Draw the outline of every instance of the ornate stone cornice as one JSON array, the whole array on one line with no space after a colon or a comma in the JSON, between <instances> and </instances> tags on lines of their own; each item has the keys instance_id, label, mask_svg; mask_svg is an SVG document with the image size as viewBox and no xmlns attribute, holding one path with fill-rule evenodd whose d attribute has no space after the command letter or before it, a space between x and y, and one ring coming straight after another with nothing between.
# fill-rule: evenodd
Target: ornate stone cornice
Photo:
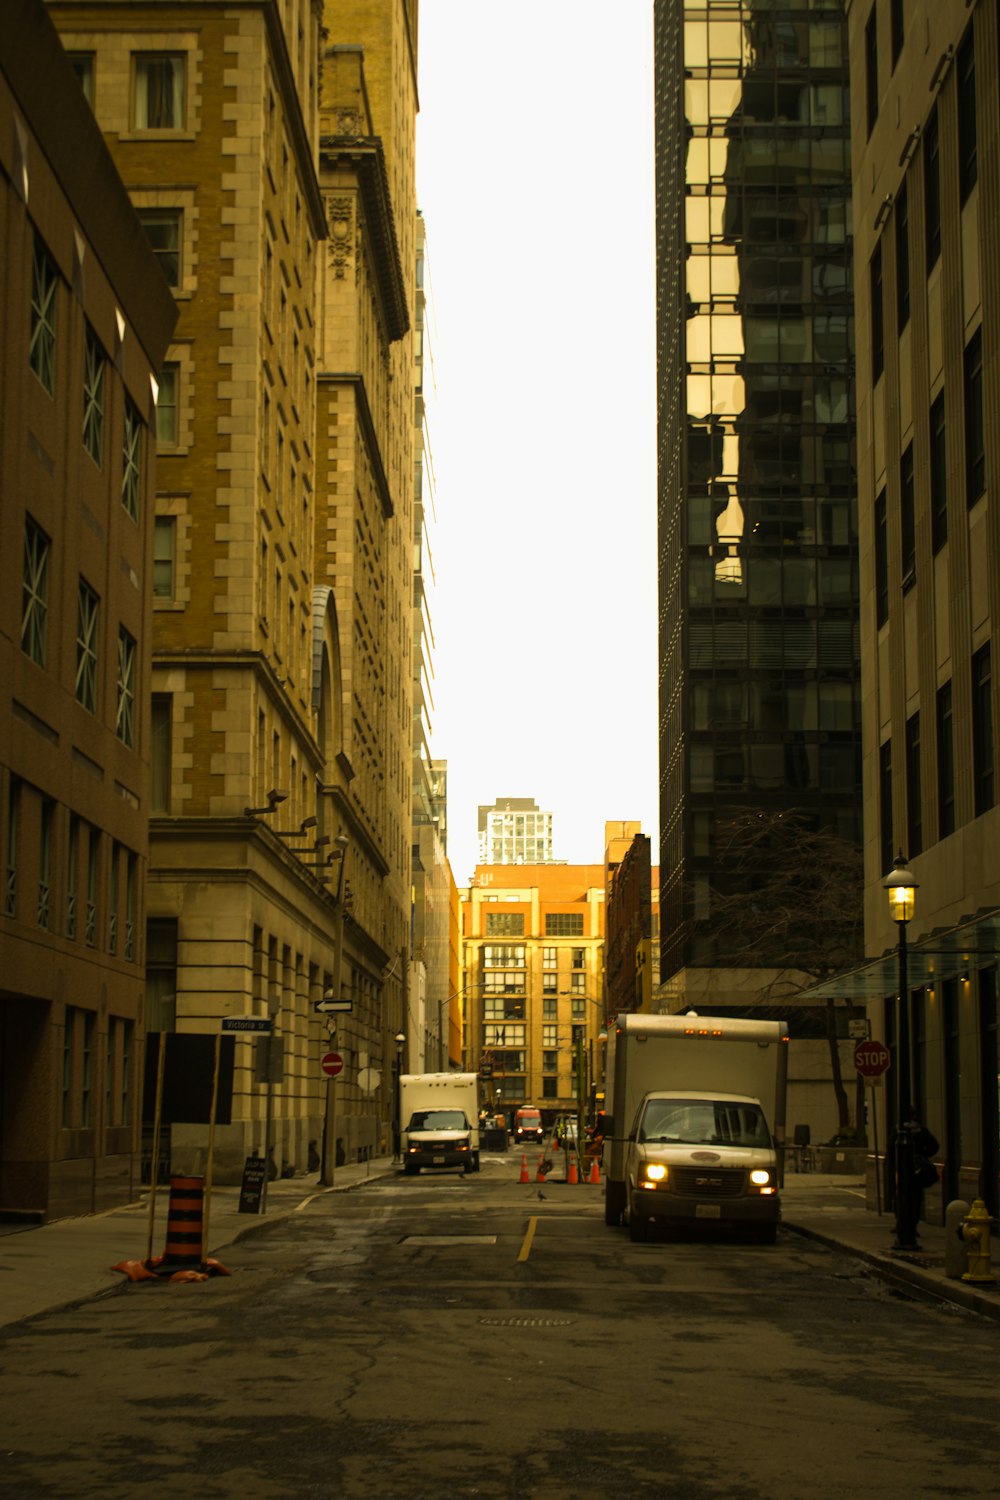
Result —
<instances>
[{"instance_id":1,"label":"ornate stone cornice","mask_svg":"<svg viewBox=\"0 0 1000 1500\"><path fill-rule=\"evenodd\" d=\"M382 143L378 137L336 136L320 136L320 177L335 168L351 167L356 176L366 231L366 245L371 258L388 341L393 342L403 337L411 326ZM350 233L349 208L343 207L343 194L329 183L326 198L327 213L339 232L331 235L334 275L344 276L345 257L353 250L353 237Z\"/></svg>"}]
</instances>

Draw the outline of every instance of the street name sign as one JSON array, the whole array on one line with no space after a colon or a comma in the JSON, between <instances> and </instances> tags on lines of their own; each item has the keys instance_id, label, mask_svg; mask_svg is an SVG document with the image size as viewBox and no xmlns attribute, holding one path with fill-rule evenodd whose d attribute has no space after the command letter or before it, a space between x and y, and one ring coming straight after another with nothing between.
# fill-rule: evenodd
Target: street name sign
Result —
<instances>
[{"instance_id":1,"label":"street name sign","mask_svg":"<svg viewBox=\"0 0 1000 1500\"><path fill-rule=\"evenodd\" d=\"M268 1018L249 1016L231 1016L222 1018L221 1029L225 1032L250 1033L269 1033L272 1029L272 1021Z\"/></svg>"},{"instance_id":2,"label":"street name sign","mask_svg":"<svg viewBox=\"0 0 1000 1500\"><path fill-rule=\"evenodd\" d=\"M328 1052L321 1058L321 1066L324 1073L330 1077L336 1077L342 1072L344 1064L341 1054L334 1052Z\"/></svg>"},{"instance_id":3,"label":"street name sign","mask_svg":"<svg viewBox=\"0 0 1000 1500\"><path fill-rule=\"evenodd\" d=\"M854 1051L854 1060L857 1071L865 1077L872 1078L881 1077L890 1066L890 1053L882 1042L874 1040L866 1040L857 1044Z\"/></svg>"}]
</instances>

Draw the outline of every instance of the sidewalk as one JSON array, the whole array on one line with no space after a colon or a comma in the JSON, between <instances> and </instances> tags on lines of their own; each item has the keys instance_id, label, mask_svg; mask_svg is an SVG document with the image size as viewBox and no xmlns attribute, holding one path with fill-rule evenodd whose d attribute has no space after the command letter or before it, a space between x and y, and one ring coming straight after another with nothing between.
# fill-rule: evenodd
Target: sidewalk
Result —
<instances>
[{"instance_id":1,"label":"sidewalk","mask_svg":"<svg viewBox=\"0 0 1000 1500\"><path fill-rule=\"evenodd\" d=\"M876 1213L865 1208L865 1182L849 1175L789 1174L782 1190L782 1223L786 1229L855 1255L865 1261L880 1279L921 1299L947 1302L1000 1322L1000 1235L992 1238L992 1274L998 1278L996 1285L967 1283L946 1274L946 1231L943 1225L919 1223L919 1253L893 1252L894 1218L890 1212ZM960 1266L968 1264L962 1256Z\"/></svg>"},{"instance_id":2,"label":"sidewalk","mask_svg":"<svg viewBox=\"0 0 1000 1500\"><path fill-rule=\"evenodd\" d=\"M148 1203L144 1201L97 1215L68 1219L30 1228L0 1227L0 1327L116 1292L130 1285L123 1274L110 1269L119 1261L146 1258L149 1233ZM790 1173L782 1193L783 1224L786 1229L861 1258L879 1278L913 1296L950 1303L1000 1322L1000 1285L973 1285L948 1276L945 1270L946 1233L943 1226L920 1224L921 1253L893 1253L893 1217L865 1210L864 1183L850 1176ZM210 1256L270 1220L286 1217L318 1194L345 1191L398 1170L390 1157L336 1169L334 1187L320 1188L317 1173L268 1183L265 1215L239 1214L239 1187L214 1187L208 1209L208 1244ZM153 1255L163 1253L170 1190L163 1188L157 1198ZM1000 1237L994 1240L994 1275L1000 1271Z\"/></svg>"},{"instance_id":3,"label":"sidewalk","mask_svg":"<svg viewBox=\"0 0 1000 1500\"><path fill-rule=\"evenodd\" d=\"M121 1290L130 1284L124 1275L110 1268L125 1260L143 1260L147 1256L149 1237L148 1192L141 1201L96 1215L70 1218L27 1228L0 1225L0 1327ZM268 1182L265 1214L239 1214L239 1186L213 1187L208 1208L208 1253L210 1257L268 1221L286 1217L318 1194L344 1191L397 1170L390 1156L335 1169L333 1188L320 1187L317 1173ZM164 1185L157 1193L152 1256L164 1253L170 1190Z\"/></svg>"}]
</instances>

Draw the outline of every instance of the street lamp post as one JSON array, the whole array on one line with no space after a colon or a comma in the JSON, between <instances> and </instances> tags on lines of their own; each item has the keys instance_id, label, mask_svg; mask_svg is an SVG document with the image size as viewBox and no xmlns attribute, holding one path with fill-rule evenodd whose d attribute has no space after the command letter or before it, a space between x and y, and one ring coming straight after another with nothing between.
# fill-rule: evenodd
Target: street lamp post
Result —
<instances>
[{"instance_id":1,"label":"street lamp post","mask_svg":"<svg viewBox=\"0 0 1000 1500\"><path fill-rule=\"evenodd\" d=\"M346 834L339 834L335 840L336 848L328 859L339 861L337 884L334 900L335 913L334 964L330 995L338 1003L342 998L344 930L344 880L347 850L350 842ZM336 1160L336 1083L334 1077L329 1077L326 1084L322 1141L320 1186L333 1186ZM331 1028L330 1039L334 1035Z\"/></svg>"},{"instance_id":2,"label":"street lamp post","mask_svg":"<svg viewBox=\"0 0 1000 1500\"><path fill-rule=\"evenodd\" d=\"M882 883L889 896L890 911L898 929L898 979L899 1001L897 1036L897 1121L895 1143L896 1182L895 1187L895 1249L912 1250L917 1249L917 1215L919 1202L915 1172L913 1132L911 1126L913 1101L912 1097L909 986L908 973L907 924L914 914L914 898L917 885L901 851L897 855L894 869Z\"/></svg>"},{"instance_id":3,"label":"street lamp post","mask_svg":"<svg viewBox=\"0 0 1000 1500\"><path fill-rule=\"evenodd\" d=\"M396 1056L394 1101L395 1111L394 1136L394 1162L399 1162L401 1158L401 1133L402 1129L401 1114L401 1081L403 1048L406 1040L405 1033L399 1032L395 1037Z\"/></svg>"}]
</instances>

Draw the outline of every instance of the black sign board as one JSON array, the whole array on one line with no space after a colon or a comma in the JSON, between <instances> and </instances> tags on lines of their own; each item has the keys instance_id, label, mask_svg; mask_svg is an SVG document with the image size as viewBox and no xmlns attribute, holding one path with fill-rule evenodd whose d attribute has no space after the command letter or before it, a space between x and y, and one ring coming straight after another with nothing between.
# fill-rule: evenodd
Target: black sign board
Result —
<instances>
[{"instance_id":1,"label":"black sign board","mask_svg":"<svg viewBox=\"0 0 1000 1500\"><path fill-rule=\"evenodd\" d=\"M149 1032L146 1037L143 1107L143 1121L152 1121L155 1113L157 1066L160 1044L165 1042L165 1061L161 1115L161 1124L186 1123L207 1125L210 1121L216 1042L220 1047L219 1073L215 1120L217 1125L231 1124L235 1037L229 1034L218 1037L206 1034Z\"/></svg>"},{"instance_id":2,"label":"black sign board","mask_svg":"<svg viewBox=\"0 0 1000 1500\"><path fill-rule=\"evenodd\" d=\"M263 1187L266 1175L266 1163L263 1157L255 1155L246 1158L243 1173L238 1209L239 1213L259 1214Z\"/></svg>"}]
</instances>

